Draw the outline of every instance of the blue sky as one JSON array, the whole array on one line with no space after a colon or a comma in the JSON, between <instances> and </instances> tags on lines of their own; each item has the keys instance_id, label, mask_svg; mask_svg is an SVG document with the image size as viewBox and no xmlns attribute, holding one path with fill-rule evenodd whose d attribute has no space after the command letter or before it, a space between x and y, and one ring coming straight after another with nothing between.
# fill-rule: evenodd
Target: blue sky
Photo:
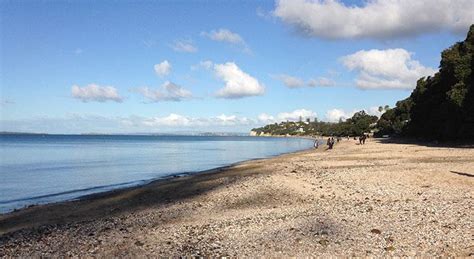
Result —
<instances>
[{"instance_id":1,"label":"blue sky","mask_svg":"<svg viewBox=\"0 0 474 259\"><path fill-rule=\"evenodd\" d=\"M0 130L59 133L99 132L103 133L197 131L247 131L254 127L281 120L293 120L301 116L333 121L362 109L375 114L374 106L391 105L409 95L418 77L431 75L438 68L441 51L465 37L469 24L473 23L473 5L467 0L461 0L452 5L447 1L419 1L418 5L405 0L391 1L325 1L284 0L280 1L81 1L1 1L0 89L1 105Z\"/></svg>"}]
</instances>

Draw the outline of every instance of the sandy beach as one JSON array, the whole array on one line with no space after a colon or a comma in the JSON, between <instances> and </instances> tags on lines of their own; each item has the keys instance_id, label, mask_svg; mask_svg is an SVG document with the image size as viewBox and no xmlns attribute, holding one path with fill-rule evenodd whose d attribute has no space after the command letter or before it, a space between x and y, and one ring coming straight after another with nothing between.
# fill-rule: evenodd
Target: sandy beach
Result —
<instances>
[{"instance_id":1,"label":"sandy beach","mask_svg":"<svg viewBox=\"0 0 474 259\"><path fill-rule=\"evenodd\" d=\"M359 145L353 140L343 140L332 150L319 149L290 154L268 159L245 162L228 168L215 170L196 175L154 182L145 186L95 195L84 200L37 206L0 216L0 256L191 256L383 256L474 256L474 147L454 147L407 144L370 139L365 145Z\"/></svg>"}]
</instances>

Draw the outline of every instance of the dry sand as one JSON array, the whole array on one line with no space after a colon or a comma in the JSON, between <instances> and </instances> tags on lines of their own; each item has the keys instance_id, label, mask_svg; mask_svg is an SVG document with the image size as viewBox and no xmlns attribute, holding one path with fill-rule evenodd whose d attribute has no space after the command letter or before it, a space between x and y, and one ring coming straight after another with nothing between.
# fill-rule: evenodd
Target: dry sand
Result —
<instances>
[{"instance_id":1,"label":"dry sand","mask_svg":"<svg viewBox=\"0 0 474 259\"><path fill-rule=\"evenodd\" d=\"M429 256L474 256L474 148L454 148L395 143L390 144L371 139L364 145L358 145L352 140L341 141L330 151L313 150L262 160L246 162L227 169L191 176L156 182L142 187L97 195L86 200L39 206L0 216L0 256L177 256L188 255L211 256Z\"/></svg>"}]
</instances>

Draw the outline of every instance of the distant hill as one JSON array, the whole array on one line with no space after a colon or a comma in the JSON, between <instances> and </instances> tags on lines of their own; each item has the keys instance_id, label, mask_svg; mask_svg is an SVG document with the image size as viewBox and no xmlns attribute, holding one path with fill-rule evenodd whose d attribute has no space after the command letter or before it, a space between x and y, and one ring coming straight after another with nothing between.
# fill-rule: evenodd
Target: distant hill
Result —
<instances>
[{"instance_id":1,"label":"distant hill","mask_svg":"<svg viewBox=\"0 0 474 259\"><path fill-rule=\"evenodd\" d=\"M433 76L419 79L416 87L407 99L397 102L396 107L385 112L378 122L379 134L394 134L429 139L447 140L466 139L474 139L474 98L473 79L474 61L474 26L472 24L465 40L457 43L442 52L439 72Z\"/></svg>"}]
</instances>

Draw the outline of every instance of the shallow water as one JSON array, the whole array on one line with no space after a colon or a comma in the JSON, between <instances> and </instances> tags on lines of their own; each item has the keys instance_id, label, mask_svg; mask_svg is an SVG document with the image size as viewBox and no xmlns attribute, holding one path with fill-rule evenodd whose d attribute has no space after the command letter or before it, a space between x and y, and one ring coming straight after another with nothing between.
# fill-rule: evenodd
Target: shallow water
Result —
<instances>
[{"instance_id":1,"label":"shallow water","mask_svg":"<svg viewBox=\"0 0 474 259\"><path fill-rule=\"evenodd\" d=\"M223 137L193 136L166 136L110 135L104 136L82 135L0 135L0 214L25 206L73 199L89 194L146 183L151 180L178 174L195 172L219 167L251 159L264 158L310 148L313 144L312 140L292 138Z\"/></svg>"}]
</instances>

